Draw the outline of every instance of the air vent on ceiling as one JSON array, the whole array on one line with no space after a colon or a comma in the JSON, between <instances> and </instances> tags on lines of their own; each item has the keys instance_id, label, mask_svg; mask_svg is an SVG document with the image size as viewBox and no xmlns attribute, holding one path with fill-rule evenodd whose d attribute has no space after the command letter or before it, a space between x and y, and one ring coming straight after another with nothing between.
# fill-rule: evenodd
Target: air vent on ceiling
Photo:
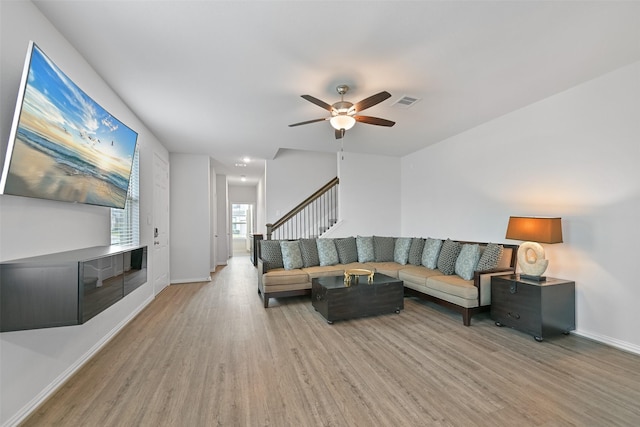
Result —
<instances>
[{"instance_id":1,"label":"air vent on ceiling","mask_svg":"<svg viewBox=\"0 0 640 427\"><path fill-rule=\"evenodd\" d=\"M405 95L398 100L394 103L391 105L401 108L408 108L421 100L418 98Z\"/></svg>"}]
</instances>

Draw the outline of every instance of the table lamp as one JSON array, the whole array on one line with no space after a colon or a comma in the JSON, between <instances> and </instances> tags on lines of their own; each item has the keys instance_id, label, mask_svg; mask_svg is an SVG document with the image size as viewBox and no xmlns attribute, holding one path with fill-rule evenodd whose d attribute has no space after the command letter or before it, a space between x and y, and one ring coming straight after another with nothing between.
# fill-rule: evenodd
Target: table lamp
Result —
<instances>
[{"instance_id":1,"label":"table lamp","mask_svg":"<svg viewBox=\"0 0 640 427\"><path fill-rule=\"evenodd\" d=\"M545 250L539 243L562 243L562 235L561 218L535 217L518 217L510 216L506 236L507 239L526 241L519 246L517 257L518 263L522 271L521 278L541 282L546 280L546 277L542 275L547 268L549 262L545 258Z\"/></svg>"}]
</instances>

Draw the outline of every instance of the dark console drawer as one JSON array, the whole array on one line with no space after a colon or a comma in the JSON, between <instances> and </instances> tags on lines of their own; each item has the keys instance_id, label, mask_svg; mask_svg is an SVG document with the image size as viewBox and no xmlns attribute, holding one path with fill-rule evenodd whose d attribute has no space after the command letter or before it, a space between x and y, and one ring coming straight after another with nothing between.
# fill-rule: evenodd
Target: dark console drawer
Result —
<instances>
[{"instance_id":1,"label":"dark console drawer","mask_svg":"<svg viewBox=\"0 0 640 427\"><path fill-rule=\"evenodd\" d=\"M497 285L492 287L492 302L491 311L492 319L499 322L503 325L513 327L524 332L527 332L535 335L540 333L540 326L541 322L540 313L540 293L538 288L519 284L514 281L504 282L498 281Z\"/></svg>"},{"instance_id":2,"label":"dark console drawer","mask_svg":"<svg viewBox=\"0 0 640 427\"><path fill-rule=\"evenodd\" d=\"M500 276L493 276L491 282L491 318L500 326L507 326L533 335L540 342L544 337L561 333L567 333L575 328L575 282L551 278L541 282L537 282L521 279L519 275L504 275Z\"/></svg>"}]
</instances>

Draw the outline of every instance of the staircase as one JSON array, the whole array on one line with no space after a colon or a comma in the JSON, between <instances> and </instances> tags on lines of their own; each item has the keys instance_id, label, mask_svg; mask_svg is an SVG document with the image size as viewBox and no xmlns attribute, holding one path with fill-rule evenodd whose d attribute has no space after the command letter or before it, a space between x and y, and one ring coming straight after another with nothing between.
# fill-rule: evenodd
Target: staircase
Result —
<instances>
[{"instance_id":1,"label":"staircase","mask_svg":"<svg viewBox=\"0 0 640 427\"><path fill-rule=\"evenodd\" d=\"M266 236L266 240L292 240L302 238L315 238L320 236L337 223L338 205L338 189L339 179L336 177L319 189L280 219L274 223L265 225L267 229Z\"/></svg>"}]
</instances>

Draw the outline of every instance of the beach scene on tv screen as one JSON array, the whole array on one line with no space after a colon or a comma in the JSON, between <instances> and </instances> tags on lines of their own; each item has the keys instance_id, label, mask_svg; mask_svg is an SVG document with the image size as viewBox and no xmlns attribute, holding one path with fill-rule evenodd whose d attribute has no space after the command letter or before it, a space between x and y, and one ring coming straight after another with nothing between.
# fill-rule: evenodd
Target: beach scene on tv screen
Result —
<instances>
[{"instance_id":1,"label":"beach scene on tv screen","mask_svg":"<svg viewBox=\"0 0 640 427\"><path fill-rule=\"evenodd\" d=\"M4 193L8 194L124 208L126 201L129 179L138 134L113 117L72 82L38 47L34 45L10 163L5 185Z\"/></svg>"}]
</instances>

